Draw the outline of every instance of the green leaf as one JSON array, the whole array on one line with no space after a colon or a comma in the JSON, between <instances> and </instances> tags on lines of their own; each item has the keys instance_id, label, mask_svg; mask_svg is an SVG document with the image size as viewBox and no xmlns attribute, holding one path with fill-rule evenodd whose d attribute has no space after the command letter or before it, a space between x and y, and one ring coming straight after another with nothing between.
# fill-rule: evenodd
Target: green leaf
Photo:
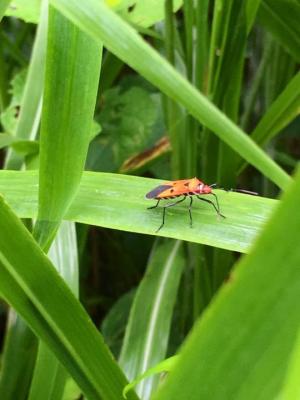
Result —
<instances>
[{"instance_id":1,"label":"green leaf","mask_svg":"<svg viewBox=\"0 0 300 400\"><path fill-rule=\"evenodd\" d=\"M46 49L48 21L48 4L46 0L42 3L40 20L37 31L30 60L30 62L26 79L22 87L22 92L20 100L20 111L14 127L13 133L16 138L20 140L32 140L36 138L36 136L40 121L42 101L42 96L44 84L44 77ZM8 169L20 169L24 161L24 155L17 154L13 151L9 151L6 157L5 166Z\"/></svg>"},{"instance_id":2,"label":"green leaf","mask_svg":"<svg viewBox=\"0 0 300 400\"><path fill-rule=\"evenodd\" d=\"M12 148L18 153L26 156L27 155L31 155L38 154L39 150L39 143L38 141L22 140L15 140L11 145Z\"/></svg>"},{"instance_id":3,"label":"green leaf","mask_svg":"<svg viewBox=\"0 0 300 400\"><path fill-rule=\"evenodd\" d=\"M10 5L6 11L5 15L9 16L13 16L17 18L23 19L25 22L30 23L37 23L39 19L40 9L41 0L25 0L27 1L19 0L13 0Z\"/></svg>"},{"instance_id":4,"label":"green leaf","mask_svg":"<svg viewBox=\"0 0 300 400\"><path fill-rule=\"evenodd\" d=\"M298 72L288 84L284 90L275 100L259 122L251 134L252 139L259 144L262 145L266 143L270 140L292 121L300 112L300 72ZM245 168L246 164L244 162L240 168L240 171Z\"/></svg>"},{"instance_id":5,"label":"green leaf","mask_svg":"<svg viewBox=\"0 0 300 400\"><path fill-rule=\"evenodd\" d=\"M131 311L119 363L130 381L166 357L173 308L177 297L179 284L185 261L183 255L182 242L166 240L164 242L156 243L152 251L144 277L138 288ZM137 392L141 398L145 400L149 399L153 390L157 386L158 380L153 378L142 382L138 387Z\"/></svg>"},{"instance_id":6,"label":"green leaf","mask_svg":"<svg viewBox=\"0 0 300 400\"><path fill-rule=\"evenodd\" d=\"M179 358L179 356L174 356L166 359L161 362L153 367L148 369L146 372L140 375L135 379L133 381L126 385L123 391L123 396L126 400L127 396L127 393L131 390L143 380L157 374L164 372L171 372L174 368Z\"/></svg>"},{"instance_id":7,"label":"green leaf","mask_svg":"<svg viewBox=\"0 0 300 400\"><path fill-rule=\"evenodd\" d=\"M137 154L152 146L160 137L164 129L160 97L159 93L151 93L143 88L134 86L127 90L117 86L105 92L102 96L104 105L98 117L103 130L101 137L93 142L90 147L90 155L94 155L87 164L87 168L102 171L107 171L107 167L110 168L107 172L118 170L124 162L134 154ZM112 153L113 161L106 165L105 161L107 157L103 156L103 151Z\"/></svg>"},{"instance_id":8,"label":"green leaf","mask_svg":"<svg viewBox=\"0 0 300 400\"><path fill-rule=\"evenodd\" d=\"M247 38L247 25L246 14L247 2L242 2L238 0L219 0L215 2L211 44L210 50L208 92L213 102L230 118L234 121L237 121L240 100L240 96ZM231 187L235 185L237 155L228 144L220 142L216 137L206 130L204 135L203 156L204 161L203 166L205 179L211 180L215 179L223 185L227 187Z\"/></svg>"},{"instance_id":9,"label":"green leaf","mask_svg":"<svg viewBox=\"0 0 300 400\"><path fill-rule=\"evenodd\" d=\"M10 89L11 99L10 103L6 109L1 113L1 123L7 133L12 134L14 133L17 123L19 112L20 107L22 102L22 98L25 84L26 81L27 69L23 69L15 75L10 83Z\"/></svg>"},{"instance_id":10,"label":"green leaf","mask_svg":"<svg viewBox=\"0 0 300 400\"><path fill-rule=\"evenodd\" d=\"M247 0L246 9L247 30L247 33L249 33L254 23L256 16L258 10L261 2L261 0Z\"/></svg>"},{"instance_id":11,"label":"green leaf","mask_svg":"<svg viewBox=\"0 0 300 400\"><path fill-rule=\"evenodd\" d=\"M11 0L0 0L0 23L6 10L9 5L9 4Z\"/></svg>"},{"instance_id":12,"label":"green leaf","mask_svg":"<svg viewBox=\"0 0 300 400\"><path fill-rule=\"evenodd\" d=\"M300 3L296 0L262 0L261 5L258 11L258 21L264 26L299 63L300 60L300 26L299 22L300 16Z\"/></svg>"},{"instance_id":13,"label":"green leaf","mask_svg":"<svg viewBox=\"0 0 300 400\"><path fill-rule=\"evenodd\" d=\"M92 400L99 400L103 399L120 400L123 388L126 384L126 380L103 341L102 337L84 310L43 252L21 222L1 199L0 204L0 293L6 300L26 321L38 337L47 345L76 381L87 397ZM138 399L131 391L130 399Z\"/></svg>"},{"instance_id":14,"label":"green leaf","mask_svg":"<svg viewBox=\"0 0 300 400\"><path fill-rule=\"evenodd\" d=\"M124 11L120 13L122 17L137 26L142 27L148 27L164 19L164 2L160 0L137 0L131 3L133 3L132 7L127 7ZM181 6L184 0L173 0L173 9L175 13Z\"/></svg>"},{"instance_id":15,"label":"green leaf","mask_svg":"<svg viewBox=\"0 0 300 400\"><path fill-rule=\"evenodd\" d=\"M44 343L40 342L37 360L35 367L35 372L32 381L28 400L51 399L60 399L62 395L67 377L66 371L62 367L49 349ZM75 224L64 221L61 226L49 251L49 257L76 297L78 297L78 267L77 244L75 228ZM53 379L48 379L50 375Z\"/></svg>"},{"instance_id":16,"label":"green leaf","mask_svg":"<svg viewBox=\"0 0 300 400\"><path fill-rule=\"evenodd\" d=\"M51 0L51 3L65 15L77 24L96 40L101 40L107 48L165 93L185 107L197 119L215 133L246 160L258 169L281 188L285 188L290 181L290 177L272 160L245 134L203 95L184 78L165 60L138 35L135 31L104 4L96 0L88 0L83 3L73 0Z\"/></svg>"},{"instance_id":17,"label":"green leaf","mask_svg":"<svg viewBox=\"0 0 300 400\"><path fill-rule=\"evenodd\" d=\"M89 143L99 78L102 51L102 47L54 9L50 7L49 19L48 46L46 62L45 91L43 105L40 145L39 203L38 220L35 229L35 237L39 238L39 242L44 248L50 243L64 214L69 206L77 190L80 181Z\"/></svg>"},{"instance_id":18,"label":"green leaf","mask_svg":"<svg viewBox=\"0 0 300 400\"><path fill-rule=\"evenodd\" d=\"M34 230L34 235L43 250L48 250L63 217L77 191L84 166L92 129L94 111L98 86L102 52L102 46L92 40L56 10L50 7L49 14L48 43L46 61L45 86L40 141L39 198L38 217ZM29 400L51 397L60 397L63 391L64 381L64 374L51 352L41 344ZM47 388L44 382L47 375L52 377Z\"/></svg>"},{"instance_id":19,"label":"green leaf","mask_svg":"<svg viewBox=\"0 0 300 400\"><path fill-rule=\"evenodd\" d=\"M22 400L26 399L30 385L34 363L36 358L37 342L36 338L28 328L27 324L19 317L13 309L9 309L8 318L4 347L1 359L0 382L0 396L1 400Z\"/></svg>"},{"instance_id":20,"label":"green leaf","mask_svg":"<svg viewBox=\"0 0 300 400\"><path fill-rule=\"evenodd\" d=\"M300 370L300 336L298 332L298 336L293 349L290 360L282 392L278 398L279 400L292 399L296 399L300 398L299 374Z\"/></svg>"},{"instance_id":21,"label":"green leaf","mask_svg":"<svg viewBox=\"0 0 300 400\"><path fill-rule=\"evenodd\" d=\"M74 400L80 398L81 392L80 390L74 381L75 380L69 379L68 378L62 400Z\"/></svg>"},{"instance_id":22,"label":"green leaf","mask_svg":"<svg viewBox=\"0 0 300 400\"><path fill-rule=\"evenodd\" d=\"M297 305L300 288L300 249L299 244L300 217L299 208L300 186L300 170L294 182L283 197L261 235L252 247L251 253L243 258L213 302L195 326L183 347L177 364L165 383L154 397L155 400L170 400L176 398L193 400L204 399L222 400L227 399L243 400L254 399L262 400L275 399L281 390L287 370L290 356L297 339L300 325L300 317Z\"/></svg>"},{"instance_id":23,"label":"green leaf","mask_svg":"<svg viewBox=\"0 0 300 400\"><path fill-rule=\"evenodd\" d=\"M255 130L251 133L251 137L260 145L264 144L271 139L294 119L300 112L300 72L298 72L288 84L281 94L278 96L264 115L255 128Z\"/></svg>"},{"instance_id":24,"label":"green leaf","mask_svg":"<svg viewBox=\"0 0 300 400\"><path fill-rule=\"evenodd\" d=\"M0 149L1 149L8 146L12 144L14 140L14 137L11 135L7 133L0 133Z\"/></svg>"},{"instance_id":25,"label":"green leaf","mask_svg":"<svg viewBox=\"0 0 300 400\"><path fill-rule=\"evenodd\" d=\"M155 235L162 221L162 209L148 210L146 208L156 203L145 199L145 194L162 182L158 180L115 174L84 172L79 192L64 219L83 223L134 232ZM159 231L159 235L190 241L242 252L247 252L253 241L265 223L271 211L277 202L266 198L216 190L219 200L221 210L227 219L219 219L211 205L195 201L193 209L194 228L189 227L188 205L181 205L167 211L165 227ZM32 171L24 172L0 171L0 192L20 218L35 217L37 212L38 181L37 172Z\"/></svg>"},{"instance_id":26,"label":"green leaf","mask_svg":"<svg viewBox=\"0 0 300 400\"><path fill-rule=\"evenodd\" d=\"M125 331L126 326L129 315L130 309L132 305L135 293L135 289L133 289L121 296L113 305L110 309L108 313L103 320L102 324L100 329L105 341L115 356L118 357L124 337Z\"/></svg>"}]
</instances>

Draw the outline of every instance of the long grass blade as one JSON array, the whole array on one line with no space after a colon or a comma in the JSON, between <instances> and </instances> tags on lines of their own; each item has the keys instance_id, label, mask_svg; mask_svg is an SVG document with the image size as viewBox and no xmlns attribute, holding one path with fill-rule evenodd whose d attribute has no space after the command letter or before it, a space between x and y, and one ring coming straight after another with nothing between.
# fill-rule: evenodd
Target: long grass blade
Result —
<instances>
[{"instance_id":1,"label":"long grass blade","mask_svg":"<svg viewBox=\"0 0 300 400\"><path fill-rule=\"evenodd\" d=\"M167 349L171 321L173 308L176 298L179 283L184 264L184 259L182 251L182 243L179 241L174 241L166 240L165 242L157 243L153 248L145 275L137 291L131 311L120 359L120 364L130 382L151 367L155 365L165 358ZM157 385L158 381L156 376L143 381L137 386L137 392L143 400L149 399L153 390Z\"/></svg>"},{"instance_id":2,"label":"long grass blade","mask_svg":"<svg viewBox=\"0 0 300 400\"><path fill-rule=\"evenodd\" d=\"M46 64L45 91L43 105L40 145L39 205L38 220L35 229L35 236L43 247L49 246L63 216L70 204L78 188L85 161L91 134L91 130L99 78L102 49L101 44L97 43L54 9L50 6L49 19L48 46Z\"/></svg>"},{"instance_id":3,"label":"long grass blade","mask_svg":"<svg viewBox=\"0 0 300 400\"><path fill-rule=\"evenodd\" d=\"M21 222L1 198L0 205L0 293L6 300L25 320L39 338L43 340L76 381L88 398L92 400L108 399L117 400L122 399L122 391L127 382L121 371L117 365L99 333L84 310L43 252ZM138 399L132 391L129 398Z\"/></svg>"},{"instance_id":4,"label":"long grass blade","mask_svg":"<svg viewBox=\"0 0 300 400\"><path fill-rule=\"evenodd\" d=\"M141 38L135 31L103 3L96 0L90 0L80 3L75 0L50 0L52 4L75 23L83 29L96 40L101 40L107 48L169 96L185 107L197 119L215 133L226 143L246 160L257 168L266 176L284 190L290 181L290 177L272 160L245 134L201 93L194 87Z\"/></svg>"},{"instance_id":5,"label":"long grass blade","mask_svg":"<svg viewBox=\"0 0 300 400\"><path fill-rule=\"evenodd\" d=\"M195 200L193 208L193 229L189 226L188 205L181 205L167 211L165 227L159 231L159 235L218 247L241 252L248 252L253 241L266 222L277 200L223 191L216 191L222 212L227 219L219 218L211 205ZM64 218L83 223L134 232L155 235L162 221L162 211L159 207L154 210L147 210L147 208L155 203L145 199L145 194L162 182L157 180L124 175L84 172L79 192L72 205ZM24 172L0 171L0 191L19 217L35 217L37 212L38 181L36 172Z\"/></svg>"}]
</instances>

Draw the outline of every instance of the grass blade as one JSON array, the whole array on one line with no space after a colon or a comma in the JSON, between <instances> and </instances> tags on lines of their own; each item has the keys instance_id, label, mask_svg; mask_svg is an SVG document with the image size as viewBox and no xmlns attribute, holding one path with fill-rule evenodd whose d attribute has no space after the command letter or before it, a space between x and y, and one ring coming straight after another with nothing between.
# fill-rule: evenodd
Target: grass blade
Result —
<instances>
[{"instance_id":1,"label":"grass blade","mask_svg":"<svg viewBox=\"0 0 300 400\"><path fill-rule=\"evenodd\" d=\"M1 358L0 383L0 396L1 400L22 400L27 399L27 396L32 376L32 372L36 358L37 340L28 326L15 312L13 309L9 309L7 328L5 337L4 348Z\"/></svg>"},{"instance_id":2,"label":"grass blade","mask_svg":"<svg viewBox=\"0 0 300 400\"><path fill-rule=\"evenodd\" d=\"M155 245L152 251L149 261L146 273L137 291L131 311L120 359L120 364L130 382L151 367L155 365L165 358L173 309L177 294L178 287L184 263L181 242L166 240L167 241ZM144 380L138 385L137 392L143 400L149 399L152 391L156 386L158 382L157 377L151 377L151 379Z\"/></svg>"},{"instance_id":3,"label":"grass blade","mask_svg":"<svg viewBox=\"0 0 300 400\"><path fill-rule=\"evenodd\" d=\"M49 244L64 214L72 200L78 188L88 148L98 86L102 49L101 44L97 43L54 9L50 6L49 17L48 46L46 63L45 92L43 106L40 147L39 214L35 234L43 248Z\"/></svg>"},{"instance_id":4,"label":"grass blade","mask_svg":"<svg viewBox=\"0 0 300 400\"><path fill-rule=\"evenodd\" d=\"M101 40L107 48L169 96L181 104L196 118L220 137L226 143L246 160L253 165L280 187L284 189L290 181L290 177L272 160L244 133L203 95L184 78L137 34L134 30L112 11L104 3L97 0L87 0L84 4L74 0L50 0L52 4L75 23L97 40Z\"/></svg>"},{"instance_id":5,"label":"grass blade","mask_svg":"<svg viewBox=\"0 0 300 400\"><path fill-rule=\"evenodd\" d=\"M114 174L84 172L79 192L64 219L83 223L128 231L154 235L162 220L162 209L148 210L146 208L154 204L145 198L145 194L162 182L157 180ZM202 202L195 203L193 209L194 226L190 229L187 206L183 204L167 211L165 227L159 231L159 235L218 247L241 252L247 252L255 237L262 228L277 200L242 194L217 191L222 213L228 218L220 220L211 206ZM0 191L19 217L35 217L37 212L38 182L37 172L24 172L0 171Z\"/></svg>"},{"instance_id":6,"label":"grass blade","mask_svg":"<svg viewBox=\"0 0 300 400\"><path fill-rule=\"evenodd\" d=\"M300 100L300 72L298 72L288 84L281 94L275 100L259 122L254 130L251 134L252 139L259 144L262 145L268 142L295 118L299 114ZM244 169L246 165L245 163L240 167L240 171Z\"/></svg>"},{"instance_id":7,"label":"grass blade","mask_svg":"<svg viewBox=\"0 0 300 400\"><path fill-rule=\"evenodd\" d=\"M0 293L16 310L26 321L33 330L49 347L77 382L88 398L98 400L103 399L120 400L123 388L126 384L126 380L103 341L101 336L80 304L39 247L23 225L1 198L0 210ZM130 393L130 399L137 399L134 393Z\"/></svg>"},{"instance_id":8,"label":"grass blade","mask_svg":"<svg viewBox=\"0 0 300 400\"><path fill-rule=\"evenodd\" d=\"M167 400L177 398L194 400L203 399L230 399L241 400L256 399L261 400L277 398L283 384L291 352L299 331L300 319L298 309L295 305L299 299L300 281L300 249L298 244L300 224L299 202L300 190L300 170L294 182L286 193L261 236L256 242L248 256L244 257L213 303L196 326L183 347L178 363L161 389L153 399L158 400Z\"/></svg>"},{"instance_id":9,"label":"grass blade","mask_svg":"<svg viewBox=\"0 0 300 400\"><path fill-rule=\"evenodd\" d=\"M37 131L40 121L42 101L42 96L44 84L44 75L46 51L48 19L48 2L43 0L41 3L41 12L40 19L33 48L25 86L18 120L14 136L20 140L31 140L35 139ZM8 151L5 162L5 169L20 169L23 163L23 157L12 149L13 150Z\"/></svg>"},{"instance_id":10,"label":"grass blade","mask_svg":"<svg viewBox=\"0 0 300 400\"><path fill-rule=\"evenodd\" d=\"M286 0L262 0L261 5L258 11L258 19L261 24L272 33L272 34L294 58L299 62L300 60L300 29L299 25L300 13L300 9L299 2Z\"/></svg>"},{"instance_id":11,"label":"grass blade","mask_svg":"<svg viewBox=\"0 0 300 400\"><path fill-rule=\"evenodd\" d=\"M59 363L47 346L43 342L39 342L39 348L38 355L35 367L35 371L31 385L30 392L27 400L52 399L60 399L62 395L67 376L65 369ZM78 297L78 266L77 245L75 227L74 223L64 221L61 225L54 241L49 251L49 256L51 260L60 274L67 283L76 297Z\"/></svg>"},{"instance_id":12,"label":"grass blade","mask_svg":"<svg viewBox=\"0 0 300 400\"><path fill-rule=\"evenodd\" d=\"M293 350L291 356L287 373L284 386L283 384L283 389L278 399L296 399L300 398L299 374L300 370L300 338L299 333Z\"/></svg>"}]
</instances>

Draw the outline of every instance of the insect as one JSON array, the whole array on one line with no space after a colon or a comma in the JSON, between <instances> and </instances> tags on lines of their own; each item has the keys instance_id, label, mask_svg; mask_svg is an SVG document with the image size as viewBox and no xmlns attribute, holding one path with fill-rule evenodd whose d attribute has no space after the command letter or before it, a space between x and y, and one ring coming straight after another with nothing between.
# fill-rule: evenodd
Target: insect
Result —
<instances>
[{"instance_id":1,"label":"insect","mask_svg":"<svg viewBox=\"0 0 300 400\"><path fill-rule=\"evenodd\" d=\"M190 222L190 226L192 226L192 211L193 196L196 196L199 200L203 201L212 205L217 214L223 218L225 218L225 216L221 214L218 199L215 193L212 192L212 188L217 184L207 185L195 177L196 178L173 181L166 182L150 191L150 192L146 194L146 199L153 199L157 200L157 204L147 209L152 209L157 208L161 200L165 200L177 198L181 197L177 202L169 203L163 206L163 218L162 223L159 227L156 232L157 232L164 226L165 220L165 213L167 208L172 207L184 201L188 196L190 200L189 209L188 207ZM203 195L211 195L215 197L215 202L209 199L201 197Z\"/></svg>"}]
</instances>

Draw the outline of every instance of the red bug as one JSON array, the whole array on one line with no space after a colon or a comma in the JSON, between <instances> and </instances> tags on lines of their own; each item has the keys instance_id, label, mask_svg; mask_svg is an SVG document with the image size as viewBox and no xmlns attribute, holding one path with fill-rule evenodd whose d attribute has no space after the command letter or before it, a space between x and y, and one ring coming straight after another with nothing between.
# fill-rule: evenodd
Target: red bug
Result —
<instances>
[{"instance_id":1,"label":"red bug","mask_svg":"<svg viewBox=\"0 0 300 400\"><path fill-rule=\"evenodd\" d=\"M170 203L164 206L163 207L163 218L162 223L156 232L157 232L164 226L165 220L165 214L166 208L174 206L182 202L188 197L190 198L189 211L190 222L190 226L192 226L192 214L191 212L193 200L192 196L196 196L200 200L208 203L212 205L218 215L224 218L226 217L221 214L218 199L215 193L212 192L212 188L217 184L207 185L195 177L196 178L165 182L146 194L146 199L156 199L157 201L156 205L147 208L152 209L156 208L159 204L161 200L173 199L175 198L182 197L181 199L173 203ZM215 202L205 198L199 196L202 195L211 195L215 197Z\"/></svg>"}]
</instances>

